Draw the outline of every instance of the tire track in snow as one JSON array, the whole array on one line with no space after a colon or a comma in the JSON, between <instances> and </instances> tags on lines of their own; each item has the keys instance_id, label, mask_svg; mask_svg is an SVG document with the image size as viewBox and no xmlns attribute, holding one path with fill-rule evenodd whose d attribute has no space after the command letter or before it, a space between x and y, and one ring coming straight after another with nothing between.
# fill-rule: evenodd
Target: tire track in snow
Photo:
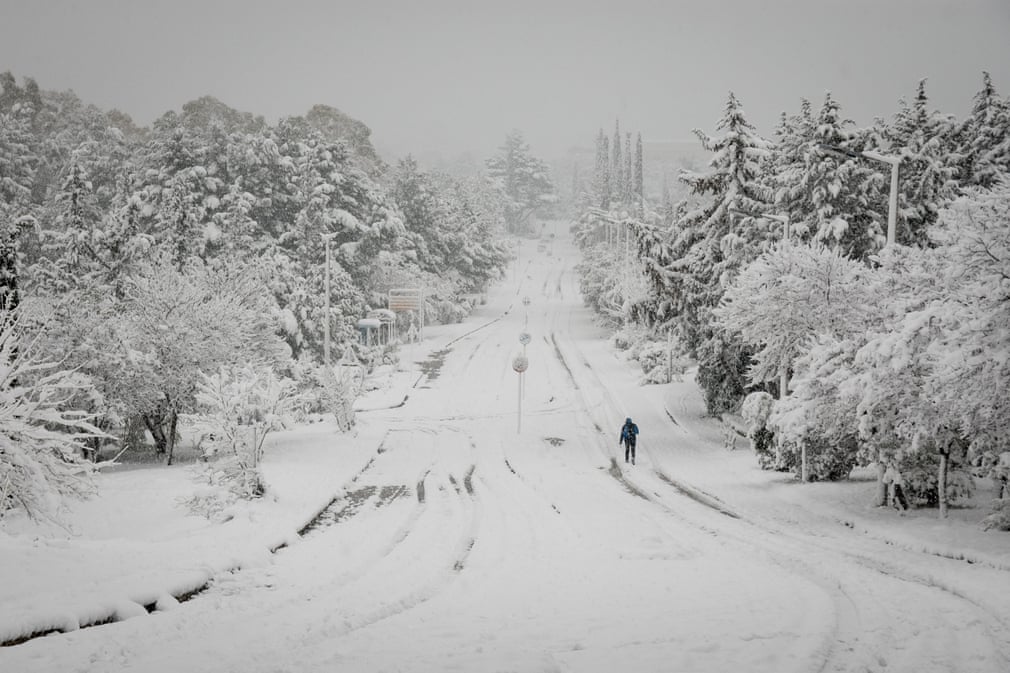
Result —
<instances>
[{"instance_id":1,"label":"tire track in snow","mask_svg":"<svg viewBox=\"0 0 1010 673\"><path fill-rule=\"evenodd\" d=\"M878 596L865 587L865 579L839 577L833 570L839 558L855 566L857 576L867 570L894 580L932 591L938 590L947 594L946 598L967 602L974 611L983 613L975 622L984 626L990 643L1003 660L1010 663L1008 654L1010 627L1005 617L936 579L846 548L838 542L827 538L813 541L793 532L766 525L758 520L736 517L738 529L713 521L718 536L737 545L745 545L759 552L787 572L804 577L828 596L834 607L832 631L824 635L818 649L822 657L819 670L847 671L865 668L869 662L887 661L886 652L892 643L886 638L875 644L867 641L869 632L864 617L866 602L874 604L873 614L885 614L891 611L905 612L893 601L890 591ZM709 526L685 514L684 508L667 503L661 493L655 493L659 505L703 531L714 531ZM695 513L710 517L716 512L727 514L717 504L691 498ZM861 610L853 594L860 594L865 609ZM944 611L931 611L942 623ZM814 560L827 554L827 559L819 563ZM639 478L632 476L627 479L636 483ZM942 625L936 625L937 630L944 630ZM673 487L682 496L680 489Z\"/></svg>"},{"instance_id":2,"label":"tire track in snow","mask_svg":"<svg viewBox=\"0 0 1010 673\"><path fill-rule=\"evenodd\" d=\"M461 509L468 514L469 524L462 527L447 561L439 564L444 569L438 572L426 583L396 600L356 618L345 619L343 627L329 637L342 637L386 620L416 609L445 591L446 586L465 570L467 560L477 541L476 531L479 521L479 514L475 496L468 496L452 482L458 483L453 476L449 474L449 485L439 487L438 493L455 493L454 499L461 503ZM406 533L405 540L420 534L417 525L412 525Z\"/></svg>"},{"instance_id":3,"label":"tire track in snow","mask_svg":"<svg viewBox=\"0 0 1010 673\"><path fill-rule=\"evenodd\" d=\"M831 600L832 610L829 631L823 637L818 650L821 654L822 670L827 670L828 661L843 665L835 670L853 670L842 662L851 651L838 646L843 634L848 634L850 640L857 640L862 628L855 603L839 584L819 574L814 566L789 566L791 559L769 545L758 544L750 539L727 534L725 522L704 523L687 514L684 507L670 505L662 493L640 482L638 473L625 474L620 468L615 457L610 455L610 475L624 486L630 493L659 507L662 512L710 537L714 537L725 543L756 548L786 572L793 573L799 571ZM718 514L725 521L733 521L716 502L703 498L692 497L691 492L698 495L704 492L682 482L679 489L671 480L665 481L657 475L661 483L676 494L679 504L691 503L690 507L701 508L706 518ZM583 393L578 393L586 413L593 415L593 411L620 416L616 402L597 372L586 363L585 374L593 379L595 389L602 391L603 403L591 406ZM586 358L573 342L572 347L584 363ZM639 455L649 450L639 446ZM574 374L569 370L570 377L575 380ZM600 424L594 421L598 431Z\"/></svg>"}]
</instances>

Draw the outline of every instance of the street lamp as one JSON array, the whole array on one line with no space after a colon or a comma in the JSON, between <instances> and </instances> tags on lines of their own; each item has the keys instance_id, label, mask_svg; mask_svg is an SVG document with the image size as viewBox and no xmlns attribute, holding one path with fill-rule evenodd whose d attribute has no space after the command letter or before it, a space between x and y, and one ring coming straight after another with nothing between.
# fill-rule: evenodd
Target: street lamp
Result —
<instances>
[{"instance_id":1,"label":"street lamp","mask_svg":"<svg viewBox=\"0 0 1010 673\"><path fill-rule=\"evenodd\" d=\"M890 165L891 171L888 216L887 245L893 245L896 240L896 228L897 198L898 194L900 157L884 155L872 150L866 150L858 152L832 145L821 143L819 149L853 158L866 158Z\"/></svg>"}]
</instances>

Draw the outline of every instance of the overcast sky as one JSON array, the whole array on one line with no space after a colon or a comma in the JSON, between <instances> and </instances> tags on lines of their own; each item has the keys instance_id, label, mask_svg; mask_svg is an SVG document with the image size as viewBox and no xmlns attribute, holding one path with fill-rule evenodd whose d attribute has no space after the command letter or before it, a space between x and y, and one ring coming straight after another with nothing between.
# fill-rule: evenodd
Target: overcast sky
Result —
<instances>
[{"instance_id":1,"label":"overcast sky","mask_svg":"<svg viewBox=\"0 0 1010 673\"><path fill-rule=\"evenodd\" d=\"M521 129L537 154L550 159L574 145L590 146L600 126L610 131L617 116L626 130L641 131L645 140L688 139L696 126L713 133L729 91L734 91L758 130L769 135L780 111L796 112L803 96L819 103L827 89L841 102L844 114L863 125L894 112L898 98L913 96L918 79L927 78L933 107L963 117L980 85L982 69L990 71L1000 94L1010 95L1010 0L499 0L284 0L0 0L0 69L35 78L44 89L73 89L84 101L124 111L142 125L194 98L209 94L238 109L264 115L270 121L307 111L315 103L332 105L370 125L376 145L391 158L408 153L452 156L471 149L479 157L491 154L511 127Z\"/></svg>"}]
</instances>

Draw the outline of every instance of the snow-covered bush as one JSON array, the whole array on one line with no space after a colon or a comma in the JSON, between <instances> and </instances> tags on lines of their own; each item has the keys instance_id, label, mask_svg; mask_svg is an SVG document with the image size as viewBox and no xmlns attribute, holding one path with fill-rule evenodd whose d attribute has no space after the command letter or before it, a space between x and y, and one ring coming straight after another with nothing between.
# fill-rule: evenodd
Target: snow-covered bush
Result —
<instances>
[{"instance_id":1,"label":"snow-covered bush","mask_svg":"<svg viewBox=\"0 0 1010 673\"><path fill-rule=\"evenodd\" d=\"M697 346L697 372L695 378L704 395L705 403L709 413L718 414L737 411L745 395L753 389L745 375L751 358L751 350L736 337L723 330L718 331Z\"/></svg>"},{"instance_id":2,"label":"snow-covered bush","mask_svg":"<svg viewBox=\"0 0 1010 673\"><path fill-rule=\"evenodd\" d=\"M671 345L666 336L657 336L655 331L633 323L629 323L612 335L611 342L616 349L626 352L626 358L637 361L643 372L641 384L659 384L668 383L672 377L681 377L691 363L684 354L682 346L678 340Z\"/></svg>"},{"instance_id":3,"label":"snow-covered bush","mask_svg":"<svg viewBox=\"0 0 1010 673\"><path fill-rule=\"evenodd\" d=\"M300 400L294 389L293 380L279 378L269 367L248 365L241 367L223 367L214 375L201 374L196 396L199 413L188 417L196 433L204 438L201 445L205 459L218 458L207 470L205 477L211 484L225 486L232 496L249 499L263 495L267 489L259 471L266 438L270 431L288 426Z\"/></svg>"},{"instance_id":4,"label":"snow-covered bush","mask_svg":"<svg viewBox=\"0 0 1010 673\"><path fill-rule=\"evenodd\" d=\"M987 530L1010 531L1010 498L1004 498L1000 499L994 499L991 504L991 513L984 518L981 522L982 530Z\"/></svg>"},{"instance_id":5,"label":"snow-covered bush","mask_svg":"<svg viewBox=\"0 0 1010 673\"><path fill-rule=\"evenodd\" d=\"M439 299L434 302L434 319L441 324L453 324L461 322L466 318L470 311L469 305L467 302L457 299Z\"/></svg>"},{"instance_id":6,"label":"snow-covered bush","mask_svg":"<svg viewBox=\"0 0 1010 673\"><path fill-rule=\"evenodd\" d=\"M0 311L0 519L11 510L20 510L33 519L56 518L64 496L85 497L94 493L94 485L90 477L96 466L82 457L88 439L106 436L92 422L92 416L73 408L72 401L92 391L90 382L82 374L60 369L58 364L39 361L32 352L33 343L25 343L18 311Z\"/></svg>"},{"instance_id":7,"label":"snow-covered bush","mask_svg":"<svg viewBox=\"0 0 1010 673\"><path fill-rule=\"evenodd\" d=\"M353 406L355 400L360 392L364 371L362 367L347 364L339 365L328 367L324 365L317 368L314 373L317 386L315 395L315 399L320 409L333 414L339 428L346 432L352 428L355 420Z\"/></svg>"},{"instance_id":8,"label":"snow-covered bush","mask_svg":"<svg viewBox=\"0 0 1010 673\"><path fill-rule=\"evenodd\" d=\"M641 383L646 384L663 384L668 383L672 380L679 380L683 375L689 366L689 361L683 355L679 355L676 351L672 352L668 344L664 342L651 340L642 343L637 350L637 358L644 374Z\"/></svg>"},{"instance_id":9,"label":"snow-covered bush","mask_svg":"<svg viewBox=\"0 0 1010 673\"><path fill-rule=\"evenodd\" d=\"M774 469L779 461L779 457L774 446L774 433L766 426L774 404L774 399L768 392L758 391L749 394L745 397L741 409L741 414L747 424L747 435L752 449L757 455L759 464L762 469Z\"/></svg>"},{"instance_id":10,"label":"snow-covered bush","mask_svg":"<svg viewBox=\"0 0 1010 673\"><path fill-rule=\"evenodd\" d=\"M855 392L847 385L852 376L854 354L860 342L854 339L840 340L824 335L806 353L795 361L796 370L791 386L791 394L775 404L768 421L769 426L783 442L782 453L790 465L800 469L800 455L805 444L807 451L809 477L814 480L831 480L846 477L859 458L857 399Z\"/></svg>"},{"instance_id":11,"label":"snow-covered bush","mask_svg":"<svg viewBox=\"0 0 1010 673\"><path fill-rule=\"evenodd\" d=\"M939 459L935 451L923 451L909 452L900 458L898 466L904 481L905 493L911 503L918 506L935 507L939 506L938 477ZM960 463L952 461L946 473L946 493L948 502L955 503L969 499L974 491L974 483L970 474Z\"/></svg>"},{"instance_id":12,"label":"snow-covered bush","mask_svg":"<svg viewBox=\"0 0 1010 673\"><path fill-rule=\"evenodd\" d=\"M857 463L858 443L854 434L831 440L815 434L810 434L795 441L783 443L783 462L799 476L801 475L801 450L805 443L808 466L808 477L810 481L835 481L848 478Z\"/></svg>"},{"instance_id":13,"label":"snow-covered bush","mask_svg":"<svg viewBox=\"0 0 1010 673\"><path fill-rule=\"evenodd\" d=\"M623 315L624 298L621 292L620 275L621 270L617 261L617 256L611 247L601 243L583 249L583 259L575 266L579 276L580 291L586 305L593 309L603 320L615 325L619 323Z\"/></svg>"},{"instance_id":14,"label":"snow-covered bush","mask_svg":"<svg viewBox=\"0 0 1010 673\"><path fill-rule=\"evenodd\" d=\"M744 400L741 409L741 415L748 424L748 435L750 436L758 430L764 428L766 425L774 404L774 399L769 393L762 391L757 391L747 395Z\"/></svg>"}]
</instances>

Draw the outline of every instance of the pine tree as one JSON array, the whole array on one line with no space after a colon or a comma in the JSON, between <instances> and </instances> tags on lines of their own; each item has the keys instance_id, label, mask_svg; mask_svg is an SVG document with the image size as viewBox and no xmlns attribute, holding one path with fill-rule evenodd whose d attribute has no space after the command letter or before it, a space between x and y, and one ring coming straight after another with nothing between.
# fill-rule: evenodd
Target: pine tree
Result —
<instances>
[{"instance_id":1,"label":"pine tree","mask_svg":"<svg viewBox=\"0 0 1010 673\"><path fill-rule=\"evenodd\" d=\"M609 139L600 128L596 144L596 160L594 178L595 204L602 209L609 209L612 200L611 189L612 184L609 151Z\"/></svg>"},{"instance_id":2,"label":"pine tree","mask_svg":"<svg viewBox=\"0 0 1010 673\"><path fill-rule=\"evenodd\" d=\"M624 151L625 163L625 168L623 172L623 178L624 180L622 189L624 202L631 208L635 203L633 196L634 172L634 163L631 140L632 133L627 132L625 136L625 147Z\"/></svg>"},{"instance_id":3,"label":"pine tree","mask_svg":"<svg viewBox=\"0 0 1010 673\"><path fill-rule=\"evenodd\" d=\"M667 228L672 227L674 220L674 206L667 175L664 171L662 183L662 194L661 213L663 225Z\"/></svg>"},{"instance_id":4,"label":"pine tree","mask_svg":"<svg viewBox=\"0 0 1010 673\"><path fill-rule=\"evenodd\" d=\"M807 100L802 98L800 112L790 117L783 113L775 130L776 137L771 179L771 186L774 191L774 202L776 211L788 217L791 223L801 225L811 211L811 195L804 177L810 160L809 156L815 149L815 128L811 103ZM803 226L793 226L793 235L803 237L805 233Z\"/></svg>"},{"instance_id":5,"label":"pine tree","mask_svg":"<svg viewBox=\"0 0 1010 673\"><path fill-rule=\"evenodd\" d=\"M554 188L546 164L541 160L531 155L529 147L518 130L508 134L499 154L487 160L488 173L506 199L507 207L506 214L509 232L520 233L526 229L529 218L535 210L546 202L554 198Z\"/></svg>"},{"instance_id":6,"label":"pine tree","mask_svg":"<svg viewBox=\"0 0 1010 673\"><path fill-rule=\"evenodd\" d=\"M957 168L952 159L955 154L953 143L955 127L953 118L928 109L928 98L925 91L925 80L920 80L912 106L900 100L900 109L891 125L883 129L882 135L890 145L885 152L901 157L898 204L899 208L898 228L895 236L900 244L922 246L926 244L927 229L936 222L939 210L955 196L958 187L955 177Z\"/></svg>"},{"instance_id":7,"label":"pine tree","mask_svg":"<svg viewBox=\"0 0 1010 673\"><path fill-rule=\"evenodd\" d=\"M840 106L828 92L813 125L813 135L808 147L803 149L806 165L801 174L795 176L800 184L800 194L809 194L809 202L796 204L801 208L801 224L810 230L813 240L839 247L848 257L861 258L883 247L887 213L886 193L889 188L889 169L882 170L877 164L856 156L841 156L820 148L824 146L854 151L861 147L863 141L851 128L854 123L841 117Z\"/></svg>"},{"instance_id":8,"label":"pine tree","mask_svg":"<svg viewBox=\"0 0 1010 673\"><path fill-rule=\"evenodd\" d=\"M616 202L622 202L624 198L624 164L622 152L622 140L619 123L619 120L615 120L615 128L613 138L611 144L611 188L612 200Z\"/></svg>"},{"instance_id":9,"label":"pine tree","mask_svg":"<svg viewBox=\"0 0 1010 673\"><path fill-rule=\"evenodd\" d=\"M643 209L644 191L643 158L643 147L641 133L637 134L634 164L633 192L636 205L640 213Z\"/></svg>"},{"instance_id":10,"label":"pine tree","mask_svg":"<svg viewBox=\"0 0 1010 673\"><path fill-rule=\"evenodd\" d=\"M1002 174L1010 173L1010 103L998 95L988 72L983 72L983 87L974 97L972 109L961 128L962 145L960 151L963 158L961 181L962 186L975 185L990 189Z\"/></svg>"},{"instance_id":11,"label":"pine tree","mask_svg":"<svg viewBox=\"0 0 1010 673\"><path fill-rule=\"evenodd\" d=\"M689 212L678 220L671 252L672 262L666 272L680 331L685 344L699 360L699 382L705 390L707 406L713 414L732 407L743 394L747 384L744 375L750 356L743 348L712 328L711 312L744 264L760 254L759 242L767 236L753 217L739 217L738 212L755 213L766 207L769 195L761 188L761 162L770 152L770 143L756 134L734 94L730 93L724 114L717 128L725 133L721 138L710 137L699 130L695 131L705 149L713 153L708 173L683 172L681 179L689 185L695 195L711 197L707 205Z\"/></svg>"},{"instance_id":12,"label":"pine tree","mask_svg":"<svg viewBox=\"0 0 1010 673\"><path fill-rule=\"evenodd\" d=\"M0 310L12 310L18 306L20 298L18 292L18 240L23 228L34 221L35 208L32 202L32 188L39 159L32 150L33 138L31 130L30 111L15 103L10 112L0 111ZM9 95L10 83L3 79L3 93Z\"/></svg>"}]
</instances>

